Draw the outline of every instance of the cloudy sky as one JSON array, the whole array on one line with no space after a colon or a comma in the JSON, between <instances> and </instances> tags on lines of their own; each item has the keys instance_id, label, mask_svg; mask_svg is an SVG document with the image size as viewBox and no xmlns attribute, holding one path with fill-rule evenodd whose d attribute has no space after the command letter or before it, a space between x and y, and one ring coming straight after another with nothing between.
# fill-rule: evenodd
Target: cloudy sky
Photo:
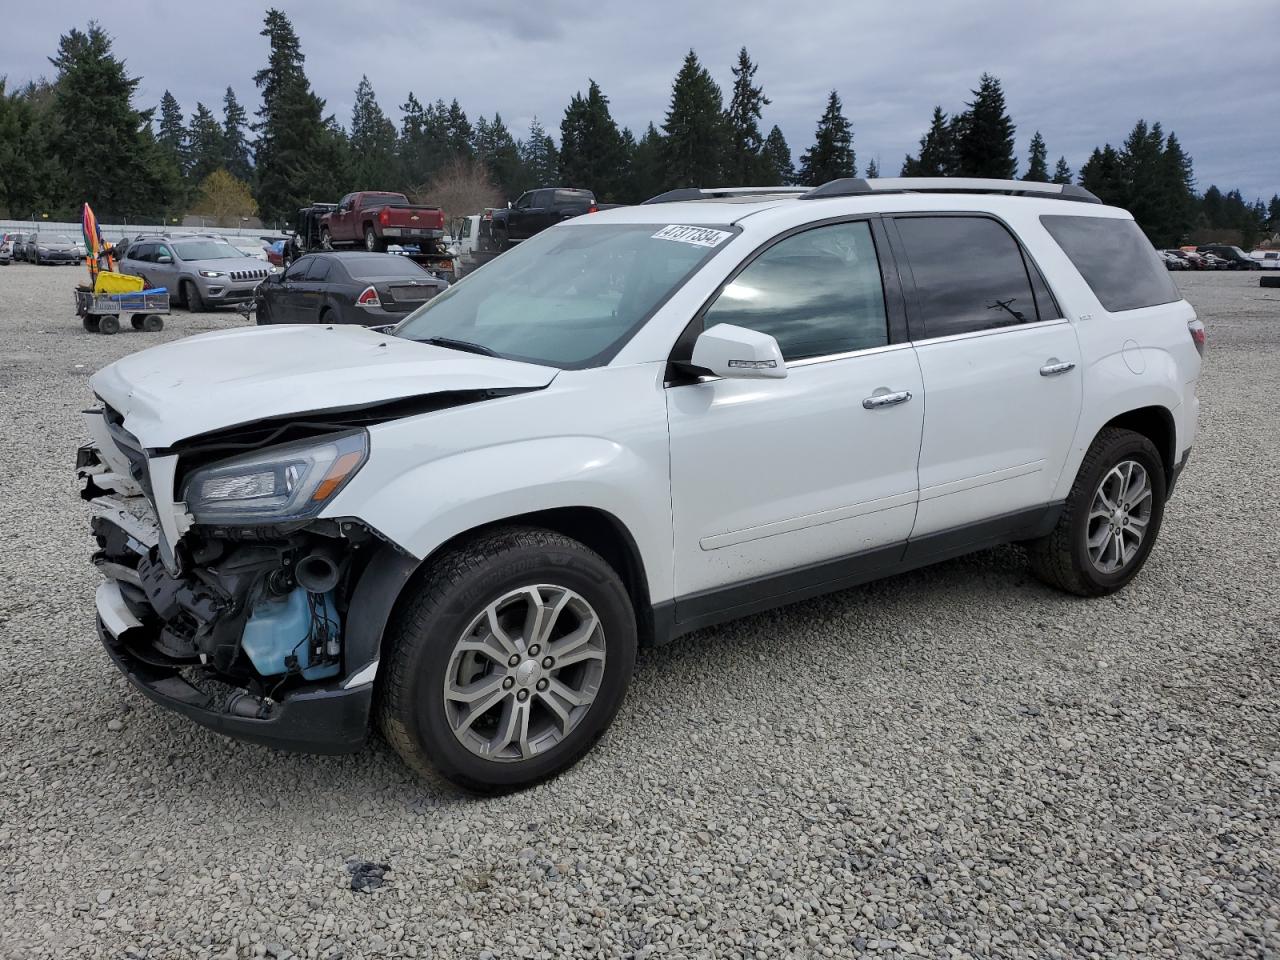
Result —
<instances>
[{"instance_id":1,"label":"cloudy sky","mask_svg":"<svg viewBox=\"0 0 1280 960\"><path fill-rule=\"evenodd\" d=\"M829 89L838 89L853 127L859 170L874 156L886 174L896 174L906 151L914 150L935 103L950 112L960 109L983 70L1001 77L1015 124L1021 168L1033 130L1044 133L1052 162L1062 153L1076 170L1097 143L1119 143L1140 116L1175 131L1193 157L1199 186L1239 187L1248 199L1280 191L1280 75L1276 0L1235 0L1227 5L1141 0L1079 0L1050 4L1008 1L864 3L814 0L685 0L456 0L452 2L280 0L299 33L311 83L344 125L349 122L354 87L365 73L393 119L410 89L422 100L458 98L470 117L498 112L519 137L536 114L555 135L567 100L593 77L610 99L615 119L639 132L651 119L661 126L673 75L692 46L728 95L737 49L745 44L760 67L757 78L773 102L765 111L765 129L777 122L797 156L808 146ZM180 0L21 3L21 15L7 17L0 40L0 71L14 84L47 73L60 34L95 17L115 36L117 52L141 78L139 104L154 105L167 87L190 113L198 100L215 107L229 83L252 112L258 101L251 75L267 60L266 40L259 36L264 5L242 0L197 5Z\"/></svg>"}]
</instances>

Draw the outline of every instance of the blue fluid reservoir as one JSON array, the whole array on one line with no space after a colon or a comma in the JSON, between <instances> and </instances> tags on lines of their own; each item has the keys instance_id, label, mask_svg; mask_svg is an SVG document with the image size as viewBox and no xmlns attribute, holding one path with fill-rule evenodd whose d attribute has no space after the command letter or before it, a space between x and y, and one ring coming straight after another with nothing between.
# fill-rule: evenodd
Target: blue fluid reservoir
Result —
<instances>
[{"instance_id":1,"label":"blue fluid reservoir","mask_svg":"<svg viewBox=\"0 0 1280 960\"><path fill-rule=\"evenodd\" d=\"M261 600L254 606L246 623L242 637L242 647L259 673L266 677L284 674L287 670L286 658L295 656L304 677L313 680L336 675L340 670L337 662L312 665L311 650L314 637L326 637L336 642L340 635L340 625L331 592L318 596L317 616L313 618L308 592L299 586L281 599L268 598ZM322 616L328 624L314 622Z\"/></svg>"}]
</instances>

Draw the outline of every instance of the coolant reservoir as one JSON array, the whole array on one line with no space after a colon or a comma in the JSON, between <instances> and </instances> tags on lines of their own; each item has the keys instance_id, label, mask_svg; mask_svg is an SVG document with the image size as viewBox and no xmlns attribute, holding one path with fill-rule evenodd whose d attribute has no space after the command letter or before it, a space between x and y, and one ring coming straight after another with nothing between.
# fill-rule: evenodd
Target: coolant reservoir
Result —
<instances>
[{"instance_id":1,"label":"coolant reservoir","mask_svg":"<svg viewBox=\"0 0 1280 960\"><path fill-rule=\"evenodd\" d=\"M242 638L242 647L259 673L266 677L287 673L286 658L295 656L304 677L313 680L336 675L339 671L339 663L311 665L311 636L323 632L325 625L314 623L308 591L298 587L281 599L264 599L255 605L246 623ZM335 639L340 635L340 624L330 592L317 597L317 616L327 619L329 636Z\"/></svg>"}]
</instances>

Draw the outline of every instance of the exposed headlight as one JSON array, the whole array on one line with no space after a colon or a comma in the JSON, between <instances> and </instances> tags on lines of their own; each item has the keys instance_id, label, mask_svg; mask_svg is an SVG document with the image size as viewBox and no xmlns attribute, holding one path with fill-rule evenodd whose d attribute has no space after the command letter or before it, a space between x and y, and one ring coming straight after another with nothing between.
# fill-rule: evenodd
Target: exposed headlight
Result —
<instances>
[{"instance_id":1,"label":"exposed headlight","mask_svg":"<svg viewBox=\"0 0 1280 960\"><path fill-rule=\"evenodd\" d=\"M200 270L199 272L200 276L207 278L216 278L226 276L223 272L218 271Z\"/></svg>"},{"instance_id":2,"label":"exposed headlight","mask_svg":"<svg viewBox=\"0 0 1280 960\"><path fill-rule=\"evenodd\" d=\"M280 268L275 265L270 265L268 269L270 273L274 273L278 272Z\"/></svg>"},{"instance_id":3,"label":"exposed headlight","mask_svg":"<svg viewBox=\"0 0 1280 960\"><path fill-rule=\"evenodd\" d=\"M368 457L368 437L364 430L322 440L312 440L278 446L249 455L220 462L196 471L184 483L183 496L187 508L197 522L206 524L271 523L307 519L317 514L361 467Z\"/></svg>"}]
</instances>

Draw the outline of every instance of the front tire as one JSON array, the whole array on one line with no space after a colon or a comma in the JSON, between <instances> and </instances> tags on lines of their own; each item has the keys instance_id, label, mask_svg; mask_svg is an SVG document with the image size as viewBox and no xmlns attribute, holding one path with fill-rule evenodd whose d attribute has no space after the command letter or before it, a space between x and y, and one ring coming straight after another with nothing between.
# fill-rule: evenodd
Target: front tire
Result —
<instances>
[{"instance_id":1,"label":"front tire","mask_svg":"<svg viewBox=\"0 0 1280 960\"><path fill-rule=\"evenodd\" d=\"M1081 596L1099 596L1115 592L1129 583L1141 571L1160 532L1167 492L1165 470L1158 450L1147 437L1127 429L1107 428L1100 432L1087 452L1057 524L1050 534L1027 545L1033 573L1045 583Z\"/></svg>"},{"instance_id":2,"label":"front tire","mask_svg":"<svg viewBox=\"0 0 1280 960\"><path fill-rule=\"evenodd\" d=\"M208 309L207 304L196 283L188 280L182 282L181 286L184 305L190 312L204 312Z\"/></svg>"},{"instance_id":3,"label":"front tire","mask_svg":"<svg viewBox=\"0 0 1280 960\"><path fill-rule=\"evenodd\" d=\"M634 609L618 574L597 554L574 539L537 527L506 527L487 532L433 560L388 629L387 670L380 693L379 722L385 737L410 765L421 772L435 772L471 791L493 793L523 788L553 776L577 762L607 729L620 707L634 667L637 637Z\"/></svg>"}]
</instances>

